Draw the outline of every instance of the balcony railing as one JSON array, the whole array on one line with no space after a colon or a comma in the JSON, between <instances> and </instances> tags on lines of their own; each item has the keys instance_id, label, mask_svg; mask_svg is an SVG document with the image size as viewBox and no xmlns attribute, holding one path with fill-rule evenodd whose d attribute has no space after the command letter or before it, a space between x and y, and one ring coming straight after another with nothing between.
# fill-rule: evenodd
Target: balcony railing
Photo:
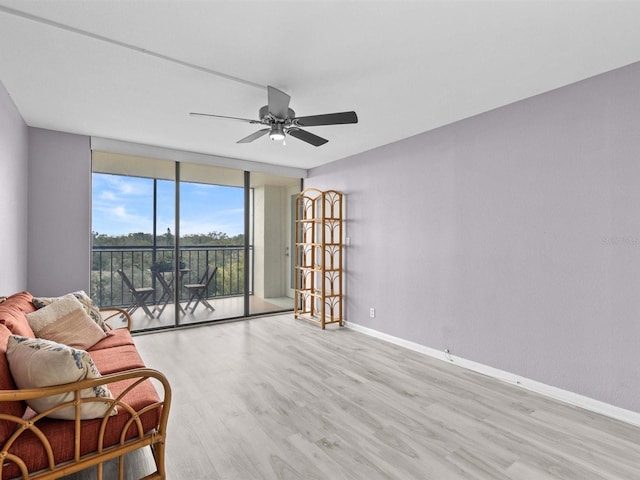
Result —
<instances>
[{"instance_id":1,"label":"balcony railing","mask_svg":"<svg viewBox=\"0 0 640 480\"><path fill-rule=\"evenodd\" d=\"M130 305L132 301L131 294L116 271L121 268L136 288L153 287L156 291L155 297L148 299L152 303L157 302L162 293L161 285L156 285L156 279L152 272L152 266L160 264L169 266L173 265L174 247L155 247L125 246L110 247L94 246L92 250L91 297L100 307ZM196 283L200 281L208 265L218 268L216 276L207 290L207 298L236 296L244 294L244 266L245 260L244 247L235 245L229 246L180 247L180 267L185 269L181 284ZM179 301L188 299L187 292L180 288L178 290Z\"/></svg>"}]
</instances>

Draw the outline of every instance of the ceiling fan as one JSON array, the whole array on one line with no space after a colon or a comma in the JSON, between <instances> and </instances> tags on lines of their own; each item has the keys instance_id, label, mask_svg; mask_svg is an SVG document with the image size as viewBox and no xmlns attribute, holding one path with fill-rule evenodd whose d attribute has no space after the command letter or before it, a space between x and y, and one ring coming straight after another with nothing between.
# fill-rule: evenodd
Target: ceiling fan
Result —
<instances>
[{"instance_id":1,"label":"ceiling fan","mask_svg":"<svg viewBox=\"0 0 640 480\"><path fill-rule=\"evenodd\" d=\"M267 126L240 140L236 143L247 143L252 142L268 133L270 138L275 141L284 140L287 134L317 147L329 141L299 127L306 127L343 124L353 124L358 122L357 114L353 111L300 117L296 117L294 112L289 106L290 96L274 87L268 85L268 104L259 109L259 120L248 119L211 114L191 112L191 116L201 116L237 120L254 124L261 124Z\"/></svg>"}]
</instances>

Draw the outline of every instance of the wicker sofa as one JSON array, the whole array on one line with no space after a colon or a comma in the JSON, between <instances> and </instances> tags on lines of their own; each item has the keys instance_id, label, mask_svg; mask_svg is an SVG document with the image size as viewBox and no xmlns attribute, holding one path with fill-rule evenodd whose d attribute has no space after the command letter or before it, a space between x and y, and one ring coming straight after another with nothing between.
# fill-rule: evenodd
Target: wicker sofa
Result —
<instances>
[{"instance_id":1,"label":"wicker sofa","mask_svg":"<svg viewBox=\"0 0 640 480\"><path fill-rule=\"evenodd\" d=\"M159 372L145 367L130 333L131 319L122 309L99 310L100 326L104 331L101 339L84 351L37 337L29 323L38 309L30 292L20 292L4 299L0 305L0 440L0 479L56 479L96 465L98 480L103 479L103 462L118 458L119 479L123 480L125 454L150 445L157 469L144 479L166 479L164 463L166 431L171 399L171 390L167 379ZM17 370L24 369L26 362L15 352L24 353L25 348L34 355L55 354L69 350L78 368L84 362L97 368L97 373L68 383L31 388L19 388L20 382L31 381L31 377L18 381ZM47 360L47 364L29 368L35 379L41 367L59 368ZM110 328L108 323L122 324L125 318L127 328ZM105 390L109 396L92 395ZM37 342L48 342L42 349Z\"/></svg>"}]
</instances>

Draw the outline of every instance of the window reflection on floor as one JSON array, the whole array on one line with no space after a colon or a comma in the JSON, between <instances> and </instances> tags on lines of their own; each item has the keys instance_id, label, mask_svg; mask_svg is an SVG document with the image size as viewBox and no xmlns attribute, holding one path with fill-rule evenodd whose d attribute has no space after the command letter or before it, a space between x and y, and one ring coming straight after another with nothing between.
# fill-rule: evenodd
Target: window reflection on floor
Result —
<instances>
[{"instance_id":1,"label":"window reflection on floor","mask_svg":"<svg viewBox=\"0 0 640 480\"><path fill-rule=\"evenodd\" d=\"M244 316L244 300L242 296L208 300L215 309L213 312L200 303L193 314L190 310L185 314L180 314L179 319L180 325L192 324L240 317ZM170 302L158 317L151 318L146 315L142 309L136 310L132 316L133 326L132 330L137 331L175 326L175 307ZM282 297L265 299L255 296L250 296L250 313L272 313L293 310L293 299L288 297ZM115 328L119 327L117 320L112 320L111 325ZM186 302L181 303L184 310ZM158 315L158 309L154 314ZM153 306L149 307L153 310Z\"/></svg>"}]
</instances>

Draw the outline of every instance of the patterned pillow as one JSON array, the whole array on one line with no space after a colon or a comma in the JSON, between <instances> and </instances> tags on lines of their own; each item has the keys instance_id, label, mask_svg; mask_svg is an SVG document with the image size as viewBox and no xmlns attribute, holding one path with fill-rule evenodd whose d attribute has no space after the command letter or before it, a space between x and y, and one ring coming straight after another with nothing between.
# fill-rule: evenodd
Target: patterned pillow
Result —
<instances>
[{"instance_id":1,"label":"patterned pillow","mask_svg":"<svg viewBox=\"0 0 640 480\"><path fill-rule=\"evenodd\" d=\"M26 315L28 322L36 336L69 346L85 350L89 348L106 337L106 333L89 317L82 305L74 295L69 294L34 312Z\"/></svg>"},{"instance_id":2,"label":"patterned pillow","mask_svg":"<svg viewBox=\"0 0 640 480\"><path fill-rule=\"evenodd\" d=\"M89 316L105 331L110 330L102 318L99 308L95 305L89 296L82 290L80 291L72 292L71 295L74 295L80 302ZM32 301L36 308L39 309L49 305L62 297L34 297Z\"/></svg>"},{"instance_id":3,"label":"patterned pillow","mask_svg":"<svg viewBox=\"0 0 640 480\"><path fill-rule=\"evenodd\" d=\"M13 378L18 388L23 389L44 387L81 381L85 379L100 378L101 376L88 352L47 340L38 338L34 339L13 335L8 338L6 355ZM70 392L57 395L29 400L26 403L35 411L40 413L66 402L72 402L74 398L74 393ZM110 403L97 401L84 403L81 407L81 419L102 418L109 411ZM114 398L106 385L92 388L84 389L81 393L81 398ZM54 411L47 415L52 418L74 420L75 407L71 405ZM111 412L112 416L117 413L115 408Z\"/></svg>"}]
</instances>

